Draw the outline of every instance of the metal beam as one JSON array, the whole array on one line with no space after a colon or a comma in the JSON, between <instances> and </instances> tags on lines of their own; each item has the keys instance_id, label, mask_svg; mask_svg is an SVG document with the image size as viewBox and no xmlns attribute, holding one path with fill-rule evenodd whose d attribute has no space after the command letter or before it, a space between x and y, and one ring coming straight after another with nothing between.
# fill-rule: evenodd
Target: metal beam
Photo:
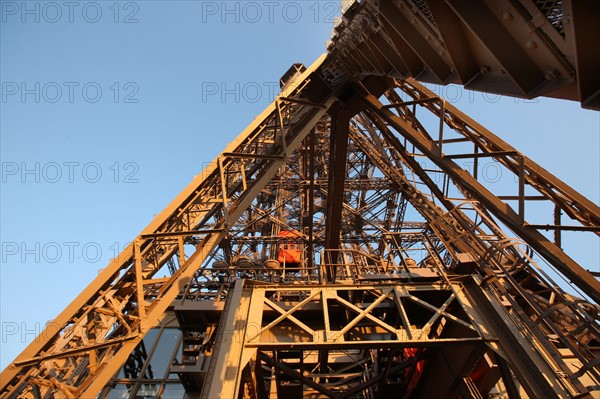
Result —
<instances>
[{"instance_id":1,"label":"metal beam","mask_svg":"<svg viewBox=\"0 0 600 399\"><path fill-rule=\"evenodd\" d=\"M339 248L341 225L342 210L344 199L344 187L346 175L346 159L348 148L348 136L350 120L352 116L349 110L345 109L337 109L332 117L332 128L330 144L329 175L326 220L326 249L335 249ZM333 270L327 270L327 276L329 281L335 281L335 276Z\"/></svg>"},{"instance_id":2,"label":"metal beam","mask_svg":"<svg viewBox=\"0 0 600 399\"><path fill-rule=\"evenodd\" d=\"M600 303L600 283L586 270L579 265L552 242L536 230L522 224L520 217L513 209L497 197L468 173L454 162L441 154L437 143L413 127L411 123L401 118L386 108L378 99L371 95L367 95L363 97L366 106L375 114L406 138L439 167L452 178L457 185L465 190L474 198L480 201L485 207L547 259L566 276L576 284L591 298L597 303ZM552 179L557 182L556 178Z\"/></svg>"}]
</instances>

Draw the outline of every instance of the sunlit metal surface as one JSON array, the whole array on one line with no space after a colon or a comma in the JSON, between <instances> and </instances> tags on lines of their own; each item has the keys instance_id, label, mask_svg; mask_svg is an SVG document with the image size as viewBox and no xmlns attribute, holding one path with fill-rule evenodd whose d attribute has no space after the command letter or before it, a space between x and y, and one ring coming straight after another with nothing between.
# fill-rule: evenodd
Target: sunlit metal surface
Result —
<instances>
[{"instance_id":1,"label":"sunlit metal surface","mask_svg":"<svg viewBox=\"0 0 600 399\"><path fill-rule=\"evenodd\" d=\"M572 36L589 28L580 13L593 15L598 6L589 2L447 2L420 1L362 1L349 7L327 53L307 69L296 63L282 78L283 93L200 174L1 375L1 398L141 397L248 398L503 397L593 397L600 388L600 282L560 248L561 233L566 230L593 236L600 234L600 208L414 79L442 83L458 82L468 87L527 97L545 95L578 100L588 107L597 106L593 56ZM479 172L478 163L493 159L510 181L492 186ZM549 277L541 260L572 282L582 299L566 292ZM528 224L528 209L543 203L553 225ZM499 37L508 45L494 48Z\"/></svg>"}]
</instances>

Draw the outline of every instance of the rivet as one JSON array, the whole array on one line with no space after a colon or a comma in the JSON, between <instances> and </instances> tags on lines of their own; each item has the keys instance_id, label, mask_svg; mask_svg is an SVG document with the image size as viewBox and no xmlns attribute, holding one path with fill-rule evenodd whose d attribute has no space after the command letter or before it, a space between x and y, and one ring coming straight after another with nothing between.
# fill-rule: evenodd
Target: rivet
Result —
<instances>
[{"instance_id":1,"label":"rivet","mask_svg":"<svg viewBox=\"0 0 600 399\"><path fill-rule=\"evenodd\" d=\"M537 48L537 46L536 42L532 40L528 40L526 43L526 47L529 49L533 49Z\"/></svg>"},{"instance_id":2,"label":"rivet","mask_svg":"<svg viewBox=\"0 0 600 399\"><path fill-rule=\"evenodd\" d=\"M555 70L550 70L546 71L545 75L545 79L548 80L553 80L560 76L560 72L558 70L554 69Z\"/></svg>"}]
</instances>

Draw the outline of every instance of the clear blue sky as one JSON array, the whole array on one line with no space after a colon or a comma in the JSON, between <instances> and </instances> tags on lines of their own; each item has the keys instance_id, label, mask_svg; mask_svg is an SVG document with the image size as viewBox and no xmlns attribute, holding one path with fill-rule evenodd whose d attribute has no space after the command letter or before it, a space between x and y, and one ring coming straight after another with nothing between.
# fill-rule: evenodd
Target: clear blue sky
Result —
<instances>
[{"instance_id":1,"label":"clear blue sky","mask_svg":"<svg viewBox=\"0 0 600 399\"><path fill-rule=\"evenodd\" d=\"M279 78L295 61L310 65L324 50L338 6L336 1L262 2L158 1L120 2L15 2L1 0L0 52L2 91L0 123L2 172L1 193L1 225L0 314L2 331L0 368L4 368L49 320L56 316L95 276L114 254L141 231L152 218L270 102ZM597 203L599 199L600 113L582 110L577 103L544 99L528 101L463 92L459 101L455 92L446 92L460 108ZM589 269L599 269L599 240L582 242L572 239L564 244Z\"/></svg>"}]
</instances>

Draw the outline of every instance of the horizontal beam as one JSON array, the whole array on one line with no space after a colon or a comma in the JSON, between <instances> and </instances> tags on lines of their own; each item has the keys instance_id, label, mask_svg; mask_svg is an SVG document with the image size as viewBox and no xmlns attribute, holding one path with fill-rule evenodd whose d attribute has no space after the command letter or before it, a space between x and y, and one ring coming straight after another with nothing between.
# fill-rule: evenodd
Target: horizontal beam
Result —
<instances>
[{"instance_id":1,"label":"horizontal beam","mask_svg":"<svg viewBox=\"0 0 600 399\"><path fill-rule=\"evenodd\" d=\"M375 349L398 348L429 348L471 344L475 345L487 342L493 342L497 339L485 339L478 337L472 338L430 339L425 340L421 339L413 341L409 340L370 340L356 341L334 342L274 342L254 343L246 342L245 347L259 348L261 350L284 350L288 349L307 350L321 350L325 349L332 350L359 349Z\"/></svg>"}]
</instances>

